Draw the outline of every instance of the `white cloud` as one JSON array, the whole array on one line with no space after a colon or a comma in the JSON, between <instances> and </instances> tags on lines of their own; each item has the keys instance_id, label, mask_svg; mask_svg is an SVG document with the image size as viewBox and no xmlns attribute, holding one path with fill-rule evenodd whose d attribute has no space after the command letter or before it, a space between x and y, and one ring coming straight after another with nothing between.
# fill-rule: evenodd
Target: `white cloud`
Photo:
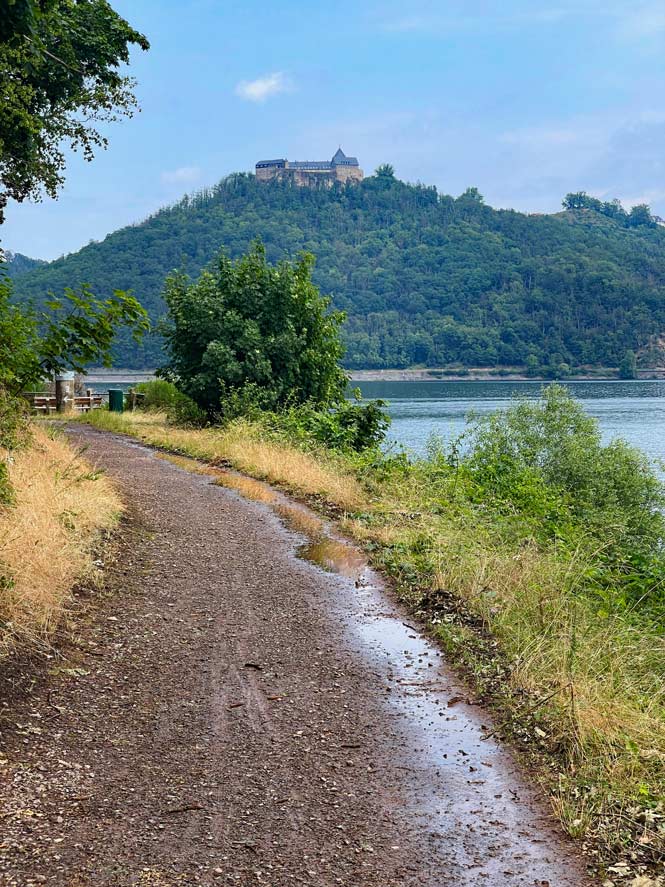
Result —
<instances>
[{"instance_id":1,"label":"white cloud","mask_svg":"<svg viewBox=\"0 0 665 887\"><path fill-rule=\"evenodd\" d=\"M161 179L164 184L173 185L192 185L199 181L201 176L201 168L193 166L192 167L184 166L171 171L164 171L161 175Z\"/></svg>"},{"instance_id":2,"label":"white cloud","mask_svg":"<svg viewBox=\"0 0 665 887\"><path fill-rule=\"evenodd\" d=\"M240 81L235 88L235 94L241 98L254 102L263 102L267 99L277 94L291 91L293 87L289 78L282 72L274 72L250 81Z\"/></svg>"}]
</instances>

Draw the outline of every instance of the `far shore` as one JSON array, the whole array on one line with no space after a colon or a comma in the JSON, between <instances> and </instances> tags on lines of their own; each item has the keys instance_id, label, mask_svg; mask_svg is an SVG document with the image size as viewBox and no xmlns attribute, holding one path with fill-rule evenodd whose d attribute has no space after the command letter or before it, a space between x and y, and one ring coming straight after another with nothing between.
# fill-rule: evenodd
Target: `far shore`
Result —
<instances>
[{"instance_id":1,"label":"far shore","mask_svg":"<svg viewBox=\"0 0 665 887\"><path fill-rule=\"evenodd\" d=\"M613 368L599 368L582 373L573 373L561 379L553 379L538 375L529 375L515 368L495 367L497 368L471 368L460 370L425 368L352 370L350 374L351 381L357 382L382 381L386 382L403 381L533 381L620 381L618 370ZM647 370L638 370L637 380L665 380L665 367L658 367Z\"/></svg>"},{"instance_id":2,"label":"far shore","mask_svg":"<svg viewBox=\"0 0 665 887\"><path fill-rule=\"evenodd\" d=\"M572 374L561 380L546 379L542 376L531 376L513 367L497 367L495 368L470 368L463 370L443 368L371 369L350 371L350 382L384 382L407 381L420 382L449 381L454 382L467 381L619 381L618 369L614 368L602 368L590 369L586 372ZM155 378L155 371L149 368L144 370L91 368L86 377L87 382L99 384L104 383L128 384L149 381ZM638 371L637 380L665 380L665 366Z\"/></svg>"}]
</instances>

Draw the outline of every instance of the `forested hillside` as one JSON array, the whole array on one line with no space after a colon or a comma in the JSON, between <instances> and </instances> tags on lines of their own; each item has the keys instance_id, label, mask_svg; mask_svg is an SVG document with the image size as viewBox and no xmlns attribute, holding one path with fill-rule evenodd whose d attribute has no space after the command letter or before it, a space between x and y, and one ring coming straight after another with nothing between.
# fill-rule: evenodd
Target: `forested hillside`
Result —
<instances>
[{"instance_id":1,"label":"forested hillside","mask_svg":"<svg viewBox=\"0 0 665 887\"><path fill-rule=\"evenodd\" d=\"M385 167L359 184L312 191L282 183L258 183L252 175L233 174L216 186L162 210L140 224L124 228L74 254L20 275L15 281L18 298L37 298L86 281L98 296L130 288L156 320L165 311L161 293L165 274L177 267L195 275L222 246L232 258L246 251L253 238L263 238L270 261L308 249L317 257L314 280L348 316L345 333L348 367L444 366L455 362L470 366L525 365L532 371L553 372L583 365L616 366L633 350L642 366L665 362L665 231L646 213L629 215L605 211L615 205L572 200L567 211L554 215L530 215L488 207L474 188L455 199L426 186L403 184ZM118 343L117 362L126 366L154 366L161 361L159 337L155 336L139 348L128 338Z\"/></svg>"},{"instance_id":2,"label":"forested hillside","mask_svg":"<svg viewBox=\"0 0 665 887\"><path fill-rule=\"evenodd\" d=\"M9 277L14 278L26 273L34 268L44 266L46 263L40 260L31 258L22 254L8 251L5 254L5 262L4 267Z\"/></svg>"}]
</instances>

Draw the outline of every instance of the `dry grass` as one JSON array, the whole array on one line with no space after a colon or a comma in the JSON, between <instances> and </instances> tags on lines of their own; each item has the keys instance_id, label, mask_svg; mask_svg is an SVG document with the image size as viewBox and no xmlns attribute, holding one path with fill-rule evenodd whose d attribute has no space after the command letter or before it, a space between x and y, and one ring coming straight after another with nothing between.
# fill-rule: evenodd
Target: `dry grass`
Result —
<instances>
[{"instance_id":1,"label":"dry grass","mask_svg":"<svg viewBox=\"0 0 665 887\"><path fill-rule=\"evenodd\" d=\"M36 427L31 448L14 452L9 470L16 497L15 505L0 511L0 658L16 647L31 649L45 647L70 598L72 588L76 582L95 574L92 550L100 532L114 525L122 509L121 502L107 479L93 472L90 467L67 442Z\"/></svg>"},{"instance_id":2,"label":"dry grass","mask_svg":"<svg viewBox=\"0 0 665 887\"><path fill-rule=\"evenodd\" d=\"M628 744L638 756L646 750L651 758L665 760L665 638L643 625L633 624L626 614L602 615L600 606L576 592L576 579L585 572L585 565L574 559L566 561L531 548L515 554L483 548L448 564L442 562L434 577L434 587L454 589L501 641L503 649L513 658L512 681L517 689L539 694L545 689L556 691L551 704L559 706L560 727L575 741L577 754L616 773L618 757L623 757ZM634 761L623 761L629 771L634 770Z\"/></svg>"},{"instance_id":3,"label":"dry grass","mask_svg":"<svg viewBox=\"0 0 665 887\"><path fill-rule=\"evenodd\" d=\"M95 411L87 421L107 430L130 434L151 445L174 451L215 464L229 464L240 471L281 486L301 496L317 496L342 509L353 511L362 508L367 501L359 481L333 456L323 453L314 455L280 443L262 438L255 427L248 423L235 423L227 429L191 429L168 426L162 414L137 412L121 414Z\"/></svg>"},{"instance_id":4,"label":"dry grass","mask_svg":"<svg viewBox=\"0 0 665 887\"><path fill-rule=\"evenodd\" d=\"M627 611L612 612L580 588L591 567L589 551L546 550L533 544L508 545L469 511L436 513L430 485L414 471L392 486L378 487L369 513L346 521L343 529L361 542L373 544L378 564L389 570L410 602L419 608L423 591L444 609L435 611L435 630L454 658L463 663L484 693L495 694L509 731L540 753L553 750L552 770L541 773L552 789L553 808L571 834L593 836L607 848L630 843L627 832L639 837L650 810L665 807L665 636L654 626ZM499 644L500 657L496 659L486 636L476 631L478 621ZM663 849L663 832L649 835L649 844Z\"/></svg>"}]
</instances>

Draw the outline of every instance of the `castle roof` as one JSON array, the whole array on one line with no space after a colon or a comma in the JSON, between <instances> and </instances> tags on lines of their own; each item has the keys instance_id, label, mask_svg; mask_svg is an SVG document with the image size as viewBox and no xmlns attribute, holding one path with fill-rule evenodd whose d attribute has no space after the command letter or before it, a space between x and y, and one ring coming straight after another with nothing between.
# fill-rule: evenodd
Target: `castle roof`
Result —
<instances>
[{"instance_id":1,"label":"castle roof","mask_svg":"<svg viewBox=\"0 0 665 887\"><path fill-rule=\"evenodd\" d=\"M342 150L340 146L333 157L331 161L332 165L349 165L358 166L359 164L357 157L347 157Z\"/></svg>"}]
</instances>

